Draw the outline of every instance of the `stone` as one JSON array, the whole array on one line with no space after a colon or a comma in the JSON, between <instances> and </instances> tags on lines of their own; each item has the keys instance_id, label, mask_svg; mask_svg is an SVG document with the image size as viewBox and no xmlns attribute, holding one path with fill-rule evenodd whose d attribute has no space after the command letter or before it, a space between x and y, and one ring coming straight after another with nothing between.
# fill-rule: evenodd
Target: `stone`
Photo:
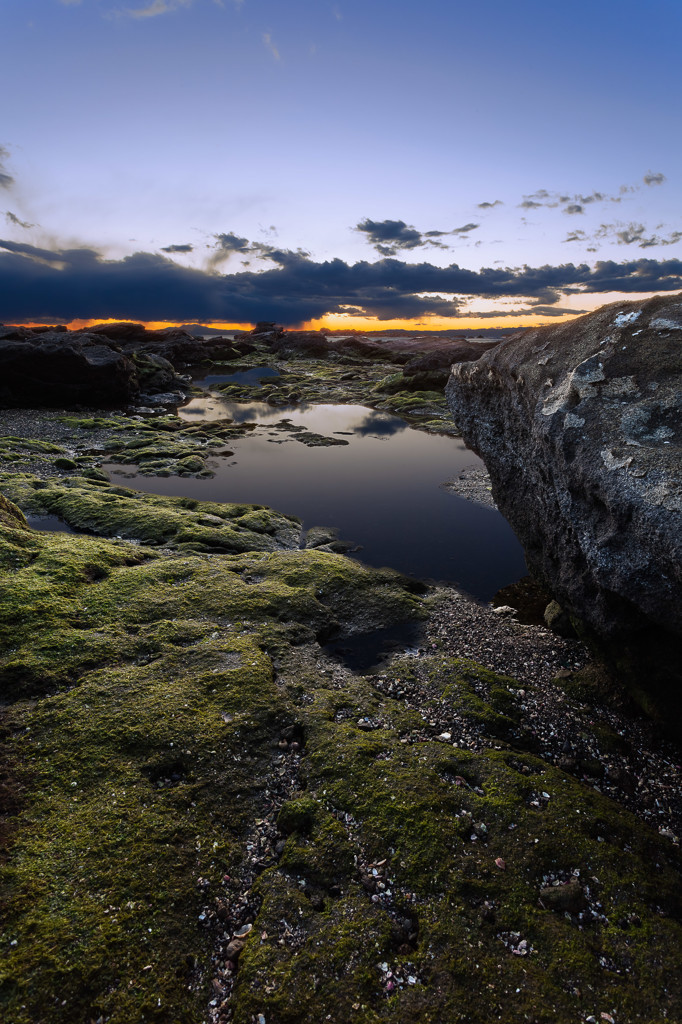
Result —
<instances>
[{"instance_id":1,"label":"stone","mask_svg":"<svg viewBox=\"0 0 682 1024\"><path fill-rule=\"evenodd\" d=\"M557 601L553 600L547 604L544 613L544 621L547 627L558 635L567 638L575 638L576 634L569 617L561 606Z\"/></svg>"},{"instance_id":2,"label":"stone","mask_svg":"<svg viewBox=\"0 0 682 1024\"><path fill-rule=\"evenodd\" d=\"M245 945L245 940L234 938L227 946L224 951L224 955L227 960L235 961L237 960Z\"/></svg>"},{"instance_id":3,"label":"stone","mask_svg":"<svg viewBox=\"0 0 682 1024\"><path fill-rule=\"evenodd\" d=\"M75 404L113 406L128 402L139 392L138 372L132 361L122 353L102 343L100 338L88 332L71 333L66 335L62 332L43 332L21 340L0 339L0 407L68 407Z\"/></svg>"},{"instance_id":4,"label":"stone","mask_svg":"<svg viewBox=\"0 0 682 1024\"><path fill-rule=\"evenodd\" d=\"M329 353L329 344L325 335L316 331L287 331L279 335L274 335L272 339L272 351L281 357L306 358L326 358Z\"/></svg>"},{"instance_id":5,"label":"stone","mask_svg":"<svg viewBox=\"0 0 682 1024\"><path fill-rule=\"evenodd\" d=\"M547 909L563 913L577 914L588 905L581 884L576 880L571 880L564 884L544 887L540 890L540 900Z\"/></svg>"},{"instance_id":6,"label":"stone","mask_svg":"<svg viewBox=\"0 0 682 1024\"><path fill-rule=\"evenodd\" d=\"M446 391L449 406L467 444L483 458L490 474L494 499L522 542L530 571L574 621L579 620L613 666L625 656L632 669L629 676L642 675L648 690L664 701L682 682L675 656L682 628L682 294L629 303L615 303L567 323L525 330L507 339L477 361L454 365Z\"/></svg>"},{"instance_id":7,"label":"stone","mask_svg":"<svg viewBox=\"0 0 682 1024\"><path fill-rule=\"evenodd\" d=\"M219 336L206 339L195 337L183 328L168 328L161 330L147 330L142 324L126 323L97 324L90 332L113 343L128 355L132 354L162 357L176 369L189 365L198 364L204 361L229 361L239 358L242 353L230 340Z\"/></svg>"}]
</instances>

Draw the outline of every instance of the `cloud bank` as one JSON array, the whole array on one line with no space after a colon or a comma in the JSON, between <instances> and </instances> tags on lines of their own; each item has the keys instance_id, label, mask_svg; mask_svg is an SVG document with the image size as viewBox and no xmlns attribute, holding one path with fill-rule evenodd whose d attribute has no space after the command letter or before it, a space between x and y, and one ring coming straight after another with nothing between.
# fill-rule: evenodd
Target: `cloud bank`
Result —
<instances>
[{"instance_id":1,"label":"cloud bank","mask_svg":"<svg viewBox=\"0 0 682 1024\"><path fill-rule=\"evenodd\" d=\"M515 313L555 311L560 297L577 293L682 291L682 260L641 259L624 262L602 261L591 267L586 264L532 267L465 269L454 263L443 268L424 262L412 265L390 258L351 265L339 259L317 263L301 253L272 249L268 257L273 266L263 272L245 271L223 274L184 267L159 253L138 252L119 260L108 260L93 249L49 250L7 240L0 242L0 316L1 322L101 318L148 320L255 322L260 319L272 319L291 326L328 314L349 312L381 319L432 316L455 317L469 315L462 308L462 299L517 297L534 305Z\"/></svg>"}]
</instances>

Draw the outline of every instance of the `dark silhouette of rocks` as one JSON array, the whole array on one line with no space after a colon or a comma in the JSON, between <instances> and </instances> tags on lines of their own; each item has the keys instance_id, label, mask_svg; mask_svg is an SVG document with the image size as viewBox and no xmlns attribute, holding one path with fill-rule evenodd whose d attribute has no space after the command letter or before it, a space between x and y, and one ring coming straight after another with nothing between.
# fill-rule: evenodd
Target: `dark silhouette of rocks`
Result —
<instances>
[{"instance_id":1,"label":"dark silhouette of rocks","mask_svg":"<svg viewBox=\"0 0 682 1024\"><path fill-rule=\"evenodd\" d=\"M330 347L325 335L316 331L286 331L272 341L272 351L281 356L292 356L296 358L326 358L330 352Z\"/></svg>"},{"instance_id":2,"label":"dark silhouette of rocks","mask_svg":"<svg viewBox=\"0 0 682 1024\"><path fill-rule=\"evenodd\" d=\"M62 407L103 405L114 406L134 401L141 393L181 393L186 383L177 371L205 362L235 360L254 350L253 345L219 337L204 341L179 328L150 331L140 324L124 323L101 324L84 331L68 331L64 326L30 328L10 326L0 328L0 407L43 406Z\"/></svg>"},{"instance_id":3,"label":"dark silhouette of rocks","mask_svg":"<svg viewBox=\"0 0 682 1024\"><path fill-rule=\"evenodd\" d=\"M612 666L629 664L631 681L640 691L655 692L663 704L680 689L679 644L682 625L682 294L631 303L616 303L565 324L528 330L508 339L477 362L455 365L447 389L448 403L467 443L484 458L491 476L495 500L523 543L529 567L574 619L596 637Z\"/></svg>"},{"instance_id":4,"label":"dark silhouette of rocks","mask_svg":"<svg viewBox=\"0 0 682 1024\"><path fill-rule=\"evenodd\" d=\"M204 340L195 337L184 329L172 327L161 330L148 330L142 324L123 323L100 324L90 329L92 333L99 335L118 345L125 352L149 352L162 356L178 369L207 360L211 361L216 360L227 361L238 358L245 353L229 339L219 336Z\"/></svg>"},{"instance_id":5,"label":"dark silhouette of rocks","mask_svg":"<svg viewBox=\"0 0 682 1024\"><path fill-rule=\"evenodd\" d=\"M95 335L80 333L65 340L62 333L53 334L48 332L18 340L11 338L0 339L0 405L4 407L20 407L43 406L66 407L82 404L117 405L128 401L139 392L139 376L136 366L127 356L105 344Z\"/></svg>"}]
</instances>

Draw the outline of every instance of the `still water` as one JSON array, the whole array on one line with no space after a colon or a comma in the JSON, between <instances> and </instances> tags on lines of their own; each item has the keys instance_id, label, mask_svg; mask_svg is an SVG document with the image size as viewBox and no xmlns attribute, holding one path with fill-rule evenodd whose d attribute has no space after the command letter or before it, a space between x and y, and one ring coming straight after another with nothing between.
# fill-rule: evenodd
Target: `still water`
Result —
<instances>
[{"instance_id":1,"label":"still water","mask_svg":"<svg viewBox=\"0 0 682 1024\"><path fill-rule=\"evenodd\" d=\"M352 556L374 566L389 566L419 578L446 581L486 601L498 590L526 573L522 549L506 520L497 511L459 497L443 489L442 484L467 467L483 465L461 440L413 430L400 418L357 405L300 405L290 408L274 408L262 402L235 403L210 392L178 410L179 417L190 422L228 418L237 423L257 423L253 433L228 444L234 455L209 461L215 475L212 479L135 476L132 486L151 493L186 496L206 501L259 503L302 518L304 530L314 526L336 526L340 539L354 542L361 549ZM309 447L295 439L297 435L274 426L286 419L291 424L347 443L328 447ZM132 467L106 466L115 479L118 472L128 476Z\"/></svg>"}]
</instances>

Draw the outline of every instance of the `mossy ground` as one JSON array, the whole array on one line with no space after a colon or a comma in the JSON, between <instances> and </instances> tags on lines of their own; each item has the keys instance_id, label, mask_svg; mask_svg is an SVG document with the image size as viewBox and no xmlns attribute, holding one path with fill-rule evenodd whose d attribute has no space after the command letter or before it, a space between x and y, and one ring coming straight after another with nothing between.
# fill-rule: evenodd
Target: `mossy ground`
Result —
<instances>
[{"instance_id":1,"label":"mossy ground","mask_svg":"<svg viewBox=\"0 0 682 1024\"><path fill-rule=\"evenodd\" d=\"M255 550L218 554L185 551L182 536L199 526L208 506L142 496L82 478L40 487L24 476L6 488L26 507L50 494L59 514L75 517L81 506L91 529L112 530L108 509L151 532L163 548L92 536L35 533L6 498L0 504L0 677L4 697L2 761L14 789L5 803L0 895L3 917L0 1013L9 1024L161 1021L196 1022L207 1020L216 932L204 926L204 908L249 858L247 836L268 815L277 819L284 844L280 857L257 876L248 894L256 914L229 1003L235 1024L314 1022L571 1022L607 1011L619 1022L675 1020L682 1013L680 866L675 848L609 800L526 750L513 680L439 654L394 662L392 676L423 688L423 712L383 693L374 677L357 676L325 659L315 641L339 630L348 634L420 614L420 602L396 573L371 571L339 555L313 550ZM546 874L579 871L596 914L588 923L543 907L538 900ZM292 727L304 748L287 804L273 810L273 776L278 737ZM413 740L436 704L487 740L473 751L440 740ZM276 512L221 506L228 530L247 518L245 537L266 538Z\"/></svg>"},{"instance_id":2,"label":"mossy ground","mask_svg":"<svg viewBox=\"0 0 682 1024\"><path fill-rule=\"evenodd\" d=\"M681 1014L682 988L675 965L680 949L679 859L671 846L604 797L526 751L502 742L473 753L439 741L405 742L420 717L377 691L369 679L341 680L310 671L301 683L301 666L280 667L293 699L302 684L313 701L298 708L309 755L302 761L301 784L306 794L284 807L279 824L287 839L279 864L264 871L256 885L262 906L237 974L234 1021L246 1024L261 1014L278 1024L317 1020L379 1022L577 1021L606 1011L618 1020L655 1022ZM513 713L514 682L461 661L436 657L413 662L427 693L436 678L456 717L484 715L489 728L499 724L500 704ZM568 878L577 871L595 914L582 919L543 906L539 895L549 874ZM378 864L380 884L367 888L363 866ZM409 664L396 662L391 673L404 680ZM473 687L485 695L467 710ZM359 724L363 719L381 723L369 733Z\"/></svg>"},{"instance_id":3,"label":"mossy ground","mask_svg":"<svg viewBox=\"0 0 682 1024\"><path fill-rule=\"evenodd\" d=\"M5 702L4 746L21 794L18 813L8 821L1 892L4 921L0 998L3 1019L9 1022L64 1021L202 1020L210 939L197 927L200 902L195 880L229 870L241 857L239 841L258 807L267 783L271 736L292 711L275 684L271 655L293 642L418 614L417 602L394 573L372 573L340 556L319 551L251 551L239 556L186 556L94 537L33 533L5 500L0 531L0 677Z\"/></svg>"},{"instance_id":4,"label":"mossy ground","mask_svg":"<svg viewBox=\"0 0 682 1024\"><path fill-rule=\"evenodd\" d=\"M36 534L9 501L0 497L0 907L3 920L0 971L0 1018L10 1024L135 1024L145 1021L197 1024L228 1011L235 1023L331 1024L489 1024L572 1024L607 1012L618 1024L682 1020L680 863L678 850L612 801L539 757L521 713L514 681L443 653L393 661L394 696L378 678L356 676L325 658L316 642L338 633L348 635L424 614L424 605L397 574L370 570L328 551L298 549L299 523L267 508L155 497L111 484L97 468L105 460L139 465L146 473L206 474L209 460L249 427L98 415L65 420L75 443L4 438L0 490L28 512L55 514L85 535ZM410 390L398 366L287 360L280 380L258 389L232 385L224 391L235 399L366 403L402 415L424 430L448 425L442 394ZM249 836L268 819L284 845L248 885L253 923L226 1008L213 1007L216 941L223 926L204 911L234 900L222 877L249 878ZM540 902L547 876L566 879L577 871L590 916L559 912ZM275 794L279 736L293 728L305 751L288 777L285 804ZM423 732L432 716L475 739L470 749ZM399 698L405 683L422 696L417 710ZM49 470L44 480L17 471L39 464Z\"/></svg>"}]
</instances>

